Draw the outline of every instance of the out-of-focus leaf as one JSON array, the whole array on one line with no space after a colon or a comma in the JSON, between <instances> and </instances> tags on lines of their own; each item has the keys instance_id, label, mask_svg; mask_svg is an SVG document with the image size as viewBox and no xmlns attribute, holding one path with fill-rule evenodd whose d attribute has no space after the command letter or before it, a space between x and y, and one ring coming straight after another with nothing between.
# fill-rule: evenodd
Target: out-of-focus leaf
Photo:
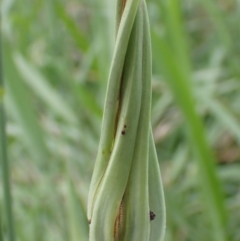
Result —
<instances>
[{"instance_id":1,"label":"out-of-focus leaf","mask_svg":"<svg viewBox=\"0 0 240 241\"><path fill-rule=\"evenodd\" d=\"M70 106L66 103L50 85L48 82L41 73L30 64L26 61L22 55L18 53L17 52L14 56L14 60L16 65L17 66L19 71L23 77L23 79L28 85L41 99L46 104L50 107L51 107L52 111L54 112L63 119L71 123L77 123L77 118L74 112Z\"/></svg>"},{"instance_id":2,"label":"out-of-focus leaf","mask_svg":"<svg viewBox=\"0 0 240 241\"><path fill-rule=\"evenodd\" d=\"M26 144L27 149L32 155L32 156L38 160L42 160L47 158L48 152L45 143L43 130L41 128L37 120L35 109L28 92L17 70L13 61L9 46L5 43L5 50L4 54L5 60L4 65L5 69L7 93L13 108L13 113L11 113L17 121L21 126L22 130L22 139Z\"/></svg>"},{"instance_id":3,"label":"out-of-focus leaf","mask_svg":"<svg viewBox=\"0 0 240 241\"><path fill-rule=\"evenodd\" d=\"M72 16L69 16L66 10L62 5L58 3L56 6L57 13L58 15L65 25L67 29L76 43L80 50L82 50L85 52L86 52L89 46L89 44L86 38L84 32L83 34L81 30L77 25L75 21L74 21Z\"/></svg>"},{"instance_id":4,"label":"out-of-focus leaf","mask_svg":"<svg viewBox=\"0 0 240 241\"><path fill-rule=\"evenodd\" d=\"M153 42L156 48L154 57L161 56L161 63L164 73L173 92L177 102L183 113L189 129L193 150L195 151L199 174L199 179L201 186L202 194L212 226L214 230L212 238L217 241L224 241L228 240L228 235L226 227L227 218L227 214L221 189L214 165L214 160L213 155L208 144L207 139L203 125L196 111L196 103L193 94L193 90L191 80L191 67L187 52L186 37L183 31L183 23L181 18L180 5L176 0L165 1L165 6L168 13L166 21L169 27L168 31L169 33L170 41L153 32Z\"/></svg>"}]
</instances>

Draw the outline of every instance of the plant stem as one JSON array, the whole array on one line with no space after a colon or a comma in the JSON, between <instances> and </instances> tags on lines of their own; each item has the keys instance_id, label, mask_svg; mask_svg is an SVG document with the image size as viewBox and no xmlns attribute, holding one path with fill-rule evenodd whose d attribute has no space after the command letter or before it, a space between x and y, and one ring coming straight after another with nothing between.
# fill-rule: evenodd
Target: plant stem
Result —
<instances>
[{"instance_id":1,"label":"plant stem","mask_svg":"<svg viewBox=\"0 0 240 241\"><path fill-rule=\"evenodd\" d=\"M0 241L3 241L3 235L2 224L1 215L0 217ZM0 212L0 214L1 214L1 213Z\"/></svg>"},{"instance_id":2,"label":"plant stem","mask_svg":"<svg viewBox=\"0 0 240 241\"><path fill-rule=\"evenodd\" d=\"M4 200L4 206L6 217L6 225L8 232L8 240L10 241L14 241L15 237L13 221L12 206L12 202L10 190L9 170L7 154L7 149L6 126L6 122L3 103L4 85L3 76L2 49L2 36L1 25L0 28L0 162L2 165L2 180L3 184ZM1 24L1 20L0 18L0 22Z\"/></svg>"}]
</instances>

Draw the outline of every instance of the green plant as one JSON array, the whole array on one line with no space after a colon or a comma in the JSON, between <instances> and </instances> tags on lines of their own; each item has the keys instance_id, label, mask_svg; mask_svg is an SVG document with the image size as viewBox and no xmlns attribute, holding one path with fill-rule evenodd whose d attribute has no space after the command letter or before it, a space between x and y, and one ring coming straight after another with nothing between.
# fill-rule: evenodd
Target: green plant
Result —
<instances>
[{"instance_id":1,"label":"green plant","mask_svg":"<svg viewBox=\"0 0 240 241\"><path fill-rule=\"evenodd\" d=\"M2 16L2 35L4 42L4 69L5 81L4 104L7 116L8 156L10 166L16 236L20 241L64 241L74 239L88 241L84 236L87 223L86 212L88 191L101 129L101 121L109 67L114 46L115 30L114 12L115 0L67 0L44 1L40 0L25 0L17 1L1 0L0 5ZM239 115L240 89L239 72L240 2L232 0L225 1L205 0L194 1L184 0L180 1L176 13L181 15L180 29L171 24L176 15L166 8L166 3L171 4L170 0L147 0L150 23L153 54L152 97L152 122L154 138L162 176L167 214L167 224L165 241L203 241L213 241L218 231L212 227L210 215L215 209L207 210L207 197L201 186L199 171L199 161L193 147L193 142L189 135L189 123L169 82L178 81L179 72L185 69L178 56L182 57L173 47L177 44L190 65L190 77L186 84L190 87L195 113L200 120L208 146L214 157L214 171L219 180L216 184L224 193L224 208L227 213L227 227L220 232L228 232L233 241L240 241L240 210L239 179L240 165L239 151L240 135ZM177 74L166 59L160 45L162 40L177 67ZM3 237L7 237L5 214L3 207L3 195L0 196ZM184 35L184 45L179 39L175 31ZM68 174L72 183L73 193L68 184ZM3 187L1 178L0 185L0 195ZM64 167L69 163L69 171ZM155 224L156 219L150 223Z\"/></svg>"},{"instance_id":2,"label":"green plant","mask_svg":"<svg viewBox=\"0 0 240 241\"><path fill-rule=\"evenodd\" d=\"M159 169L150 122L151 94L151 54L150 31L146 5L145 1L137 0L118 0L117 5L117 34L114 52L110 71L99 146L97 158L90 188L88 211L88 216L90 224L90 241L103 240L121 240L130 241L163 240L165 228L165 205ZM157 218L151 222L151 215Z\"/></svg>"}]
</instances>

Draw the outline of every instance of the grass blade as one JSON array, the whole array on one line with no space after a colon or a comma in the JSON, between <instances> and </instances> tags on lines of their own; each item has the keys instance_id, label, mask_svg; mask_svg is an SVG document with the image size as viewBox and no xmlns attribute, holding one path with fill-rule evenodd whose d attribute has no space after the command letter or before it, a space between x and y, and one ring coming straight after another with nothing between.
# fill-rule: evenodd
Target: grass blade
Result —
<instances>
[{"instance_id":1,"label":"grass blade","mask_svg":"<svg viewBox=\"0 0 240 241\"><path fill-rule=\"evenodd\" d=\"M6 224L8 235L8 239L9 241L13 241L15 240L14 219L13 221L12 204L11 192L10 181L10 177L8 160L7 151L7 145L6 124L5 113L3 103L4 103L3 98L3 94L0 100L0 163L2 166L2 180L3 186L4 202L4 206L6 218ZM4 91L3 75L2 50L2 38L1 25L0 27L0 92L3 93ZM1 14L0 16L0 22L1 20Z\"/></svg>"},{"instance_id":2,"label":"grass blade","mask_svg":"<svg viewBox=\"0 0 240 241\"><path fill-rule=\"evenodd\" d=\"M162 57L162 64L164 73L173 92L177 102L184 115L189 128L191 139L196 156L199 175L202 192L205 203L206 211L209 215L214 232L212 238L217 241L224 241L228 240L227 223L227 214L222 193L214 164L215 162L213 155L208 144L204 128L202 123L196 112L196 106L191 85L191 68L187 54L185 35L182 33L182 25L179 2L172 0L166 3L170 18L165 21L170 21L171 45L163 37L153 34L154 45L159 47L156 50L156 56L158 55Z\"/></svg>"},{"instance_id":3,"label":"grass blade","mask_svg":"<svg viewBox=\"0 0 240 241\"><path fill-rule=\"evenodd\" d=\"M22 138L26 145L29 152L33 157L35 159L40 161L46 159L48 155L48 153L45 142L43 130L40 127L36 117L34 107L31 101L31 99L25 87L22 82L18 72L13 61L8 45L4 43L5 51L5 65L7 81L6 86L8 91L9 103L13 108L13 112L11 113L13 116L21 126L23 132L22 134Z\"/></svg>"},{"instance_id":4,"label":"grass blade","mask_svg":"<svg viewBox=\"0 0 240 241\"><path fill-rule=\"evenodd\" d=\"M75 124L78 122L75 113L70 106L68 106L66 102L62 100L62 99L54 90L50 85L46 79L42 76L40 72L27 62L22 55L18 54L15 54L14 59L17 66L19 70L23 77L23 79L29 86L42 100L44 102L50 107L51 107L53 111L65 120L71 123Z\"/></svg>"},{"instance_id":5,"label":"grass blade","mask_svg":"<svg viewBox=\"0 0 240 241\"><path fill-rule=\"evenodd\" d=\"M68 14L63 6L58 3L56 6L56 10L59 17L62 21L71 35L72 37L75 41L79 49L84 51L85 52L86 52L89 46L88 42L84 35L73 20Z\"/></svg>"}]
</instances>

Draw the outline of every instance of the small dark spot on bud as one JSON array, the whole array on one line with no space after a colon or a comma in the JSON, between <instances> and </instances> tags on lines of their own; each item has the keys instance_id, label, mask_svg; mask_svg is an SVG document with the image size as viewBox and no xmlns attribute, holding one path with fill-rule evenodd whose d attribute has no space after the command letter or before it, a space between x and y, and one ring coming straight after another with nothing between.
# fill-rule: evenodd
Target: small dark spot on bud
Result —
<instances>
[{"instance_id":1,"label":"small dark spot on bud","mask_svg":"<svg viewBox=\"0 0 240 241\"><path fill-rule=\"evenodd\" d=\"M124 130L120 132L122 133L120 134L125 135L125 131Z\"/></svg>"},{"instance_id":2,"label":"small dark spot on bud","mask_svg":"<svg viewBox=\"0 0 240 241\"><path fill-rule=\"evenodd\" d=\"M124 125L124 129L125 128L128 126Z\"/></svg>"},{"instance_id":3,"label":"small dark spot on bud","mask_svg":"<svg viewBox=\"0 0 240 241\"><path fill-rule=\"evenodd\" d=\"M151 221L155 219L156 215L151 211L150 212L150 219Z\"/></svg>"},{"instance_id":4,"label":"small dark spot on bud","mask_svg":"<svg viewBox=\"0 0 240 241\"><path fill-rule=\"evenodd\" d=\"M88 224L91 224L91 220L92 219L88 220Z\"/></svg>"}]
</instances>

